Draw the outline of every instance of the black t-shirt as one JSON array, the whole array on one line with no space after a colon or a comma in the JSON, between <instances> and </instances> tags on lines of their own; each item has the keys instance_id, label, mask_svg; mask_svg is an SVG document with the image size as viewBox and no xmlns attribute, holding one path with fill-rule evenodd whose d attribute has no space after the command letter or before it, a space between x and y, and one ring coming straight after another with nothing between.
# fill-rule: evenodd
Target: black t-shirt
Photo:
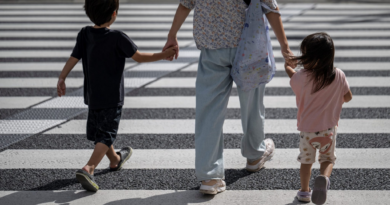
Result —
<instances>
[{"instance_id":1,"label":"black t-shirt","mask_svg":"<svg viewBox=\"0 0 390 205\"><path fill-rule=\"evenodd\" d=\"M125 58L129 58L133 56L137 50L137 46L133 42L127 35L120 31L103 28L96 29L90 26L82 28L77 37L77 41L72 53L71 56L82 60L84 76L84 102L91 109L98 109L122 106L124 101L124 78L123 73L125 65Z\"/></svg>"}]
</instances>

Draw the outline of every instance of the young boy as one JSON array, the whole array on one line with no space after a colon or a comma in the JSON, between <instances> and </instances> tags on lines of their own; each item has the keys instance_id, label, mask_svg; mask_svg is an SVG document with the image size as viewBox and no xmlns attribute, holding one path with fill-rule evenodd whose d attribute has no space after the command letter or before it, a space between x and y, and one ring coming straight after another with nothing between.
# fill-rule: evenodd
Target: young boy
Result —
<instances>
[{"instance_id":1,"label":"young boy","mask_svg":"<svg viewBox=\"0 0 390 205\"><path fill-rule=\"evenodd\" d=\"M137 51L137 47L127 35L120 31L110 29L110 25L115 21L119 7L119 0L86 0L84 7L87 15L95 25L82 28L77 37L77 41L70 58L69 58L60 75L57 86L57 92L60 97L64 95L66 90L65 80L67 76L80 59L82 59L84 78L84 101L89 109L87 124L87 139L95 142L95 147L91 157L87 164L81 169L76 172L76 177L84 189L96 192L99 188L93 176L95 169L105 155L110 159L110 171L116 171L121 169L123 164L128 160L132 153L132 149L129 147L122 148L119 152L115 152L113 145L117 134L124 98L124 78L123 74L125 63L125 58L132 58L138 62L151 62L171 58L175 53L176 47L172 47L161 53L142 53Z\"/></svg>"}]
</instances>

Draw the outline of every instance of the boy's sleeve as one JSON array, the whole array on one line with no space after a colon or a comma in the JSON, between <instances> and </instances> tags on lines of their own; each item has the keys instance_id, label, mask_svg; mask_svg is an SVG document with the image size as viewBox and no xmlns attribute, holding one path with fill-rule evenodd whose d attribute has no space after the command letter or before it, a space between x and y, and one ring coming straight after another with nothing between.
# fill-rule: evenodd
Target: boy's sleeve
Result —
<instances>
[{"instance_id":1,"label":"boy's sleeve","mask_svg":"<svg viewBox=\"0 0 390 205\"><path fill-rule=\"evenodd\" d=\"M76 40L76 44L72 51L71 56L80 60L82 57L82 30L78 33L78 35Z\"/></svg>"},{"instance_id":2,"label":"boy's sleeve","mask_svg":"<svg viewBox=\"0 0 390 205\"><path fill-rule=\"evenodd\" d=\"M278 6L277 1L275 0L261 0L261 2L268 6L271 10L270 10L266 8L262 7L264 14L266 14L272 11L272 10L275 11Z\"/></svg>"},{"instance_id":3,"label":"boy's sleeve","mask_svg":"<svg viewBox=\"0 0 390 205\"><path fill-rule=\"evenodd\" d=\"M125 33L121 32L119 32L119 36L117 44L119 57L120 56L126 58L130 58L137 52L138 48L134 43Z\"/></svg>"},{"instance_id":4,"label":"boy's sleeve","mask_svg":"<svg viewBox=\"0 0 390 205\"><path fill-rule=\"evenodd\" d=\"M193 8L194 10L195 4L195 0L180 0L180 4L181 4L185 7L192 10Z\"/></svg>"}]
</instances>

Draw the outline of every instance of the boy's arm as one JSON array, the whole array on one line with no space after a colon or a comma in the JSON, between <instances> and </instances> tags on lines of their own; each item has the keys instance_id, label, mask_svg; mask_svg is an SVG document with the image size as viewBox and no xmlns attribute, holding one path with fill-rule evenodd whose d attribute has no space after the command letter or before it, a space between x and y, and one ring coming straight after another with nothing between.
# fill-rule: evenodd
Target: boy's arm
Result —
<instances>
[{"instance_id":1,"label":"boy's arm","mask_svg":"<svg viewBox=\"0 0 390 205\"><path fill-rule=\"evenodd\" d=\"M146 62L152 62L161 60L173 57L175 54L178 48L177 46L173 46L175 47L171 47L162 52L158 53L142 53L138 51L132 56L132 59L139 63Z\"/></svg>"},{"instance_id":2,"label":"boy's arm","mask_svg":"<svg viewBox=\"0 0 390 205\"><path fill-rule=\"evenodd\" d=\"M66 63L59 77L59 79L57 85L57 93L60 97L66 94L66 89L65 80L69 73L74 67L78 62L80 60L76 58L71 56Z\"/></svg>"},{"instance_id":3,"label":"boy's arm","mask_svg":"<svg viewBox=\"0 0 390 205\"><path fill-rule=\"evenodd\" d=\"M177 35L177 33L187 17L191 11L191 9L187 8L180 3L177 9L171 28L169 32L167 41L163 49L164 52L167 48L174 46L178 46ZM179 50L178 48L175 54L175 55L168 59L166 60L173 60L173 57L175 57L175 59L177 59L179 54Z\"/></svg>"},{"instance_id":4,"label":"boy's arm","mask_svg":"<svg viewBox=\"0 0 390 205\"><path fill-rule=\"evenodd\" d=\"M285 70L289 77L291 78L296 72L292 67L286 64L285 65Z\"/></svg>"},{"instance_id":5,"label":"boy's arm","mask_svg":"<svg viewBox=\"0 0 390 205\"><path fill-rule=\"evenodd\" d=\"M346 103L352 100L352 93L350 89L347 94L344 95L344 102L346 102Z\"/></svg>"}]
</instances>

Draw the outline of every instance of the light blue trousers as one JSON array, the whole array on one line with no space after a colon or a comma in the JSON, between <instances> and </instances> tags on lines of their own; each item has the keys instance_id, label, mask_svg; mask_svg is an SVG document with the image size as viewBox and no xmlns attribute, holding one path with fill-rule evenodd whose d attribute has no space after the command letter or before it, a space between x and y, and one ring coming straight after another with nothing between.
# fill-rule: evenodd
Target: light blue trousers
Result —
<instances>
[{"instance_id":1,"label":"light blue trousers","mask_svg":"<svg viewBox=\"0 0 390 205\"><path fill-rule=\"evenodd\" d=\"M228 102L232 88L233 80L230 74L236 51L235 47L227 49L202 49L200 56L196 84L196 116L195 135L196 157L195 164L196 170L196 176L199 181L213 179L224 179L223 140L223 126L227 110ZM241 119L244 135L242 139L241 152L244 157L250 160L255 160L261 158L265 150L264 135L264 123L265 111L263 101L265 89L264 84L251 91L247 92L238 89L241 111ZM243 166L246 164L244 160Z\"/></svg>"}]
</instances>

